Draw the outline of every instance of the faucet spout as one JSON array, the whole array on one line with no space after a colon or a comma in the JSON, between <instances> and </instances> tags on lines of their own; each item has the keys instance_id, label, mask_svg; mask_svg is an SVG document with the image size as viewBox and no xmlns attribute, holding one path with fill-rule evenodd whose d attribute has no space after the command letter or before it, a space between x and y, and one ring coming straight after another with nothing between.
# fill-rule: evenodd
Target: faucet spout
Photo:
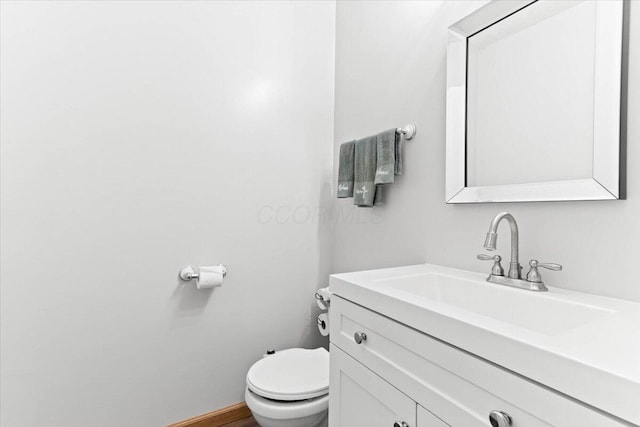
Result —
<instances>
[{"instance_id":1,"label":"faucet spout","mask_svg":"<svg viewBox=\"0 0 640 427\"><path fill-rule=\"evenodd\" d=\"M497 246L497 230L500 223L504 218L509 223L511 232L511 256L510 265L508 273L508 277L514 279L521 279L521 267L519 261L519 233L517 224L514 217L509 212L501 212L493 218L484 244L484 249L491 251L496 250Z\"/></svg>"}]
</instances>

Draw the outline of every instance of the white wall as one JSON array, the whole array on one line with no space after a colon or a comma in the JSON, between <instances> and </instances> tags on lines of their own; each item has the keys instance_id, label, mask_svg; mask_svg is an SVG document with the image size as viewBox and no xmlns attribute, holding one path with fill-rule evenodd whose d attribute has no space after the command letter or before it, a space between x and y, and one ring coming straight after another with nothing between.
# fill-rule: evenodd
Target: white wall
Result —
<instances>
[{"instance_id":1,"label":"white wall","mask_svg":"<svg viewBox=\"0 0 640 427\"><path fill-rule=\"evenodd\" d=\"M640 301L640 286L637 279L640 237L640 146L636 142L640 137L640 123L633 119L640 116L640 33L640 4L632 2L630 17L630 67L628 115L628 200L620 201L462 205L445 205L445 100L447 27L482 5L482 1L444 1L404 2L338 1L336 24L336 49L335 154L341 142L410 122L417 124L417 137L406 144L405 173L386 193L388 205L369 210L352 207L350 199L334 200L336 218L333 249L333 271L338 272L428 262L488 273L490 265L476 260L475 255L481 252L486 231L493 216L504 209L512 212L520 225L521 258L563 263L565 271L543 273L547 284L593 293ZM500 228L499 253L508 258L509 244L508 227Z\"/></svg>"},{"instance_id":2,"label":"white wall","mask_svg":"<svg viewBox=\"0 0 640 427\"><path fill-rule=\"evenodd\" d=\"M242 401L246 370L267 348L324 345L315 328L314 290L327 282L330 241L329 227L308 212L330 201L335 9L334 3L212 2L1 2L1 197L2 205L1 340L1 424L8 427L59 426L160 426ZM181 266L226 263L230 272L223 287L201 292L176 280Z\"/></svg>"}]
</instances>

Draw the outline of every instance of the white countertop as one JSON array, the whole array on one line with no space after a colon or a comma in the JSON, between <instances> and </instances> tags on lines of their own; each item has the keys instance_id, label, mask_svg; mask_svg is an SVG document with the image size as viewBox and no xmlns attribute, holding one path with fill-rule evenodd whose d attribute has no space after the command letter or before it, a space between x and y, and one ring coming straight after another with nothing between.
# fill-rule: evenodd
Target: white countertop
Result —
<instances>
[{"instance_id":1,"label":"white countertop","mask_svg":"<svg viewBox=\"0 0 640 427\"><path fill-rule=\"evenodd\" d=\"M333 293L453 345L629 422L640 425L640 304L616 299L553 288L546 292L533 292L485 282L486 275L429 264L331 275L330 288ZM448 277L462 284L455 289L460 295L450 300L446 295ZM434 292L427 289L434 274L443 279Z\"/></svg>"}]
</instances>

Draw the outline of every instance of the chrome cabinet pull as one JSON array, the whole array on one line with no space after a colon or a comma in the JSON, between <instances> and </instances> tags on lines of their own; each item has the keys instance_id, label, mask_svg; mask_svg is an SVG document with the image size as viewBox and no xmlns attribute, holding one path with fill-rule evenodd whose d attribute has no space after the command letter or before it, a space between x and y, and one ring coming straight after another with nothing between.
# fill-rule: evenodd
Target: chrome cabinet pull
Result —
<instances>
[{"instance_id":1,"label":"chrome cabinet pull","mask_svg":"<svg viewBox=\"0 0 640 427\"><path fill-rule=\"evenodd\" d=\"M367 337L366 333L362 332L355 332L354 337L354 339L357 344L361 344L362 342L366 341Z\"/></svg>"},{"instance_id":2,"label":"chrome cabinet pull","mask_svg":"<svg viewBox=\"0 0 640 427\"><path fill-rule=\"evenodd\" d=\"M489 419L492 427L507 427L512 425L512 421L510 416L504 412L495 410L492 410L489 415Z\"/></svg>"}]
</instances>

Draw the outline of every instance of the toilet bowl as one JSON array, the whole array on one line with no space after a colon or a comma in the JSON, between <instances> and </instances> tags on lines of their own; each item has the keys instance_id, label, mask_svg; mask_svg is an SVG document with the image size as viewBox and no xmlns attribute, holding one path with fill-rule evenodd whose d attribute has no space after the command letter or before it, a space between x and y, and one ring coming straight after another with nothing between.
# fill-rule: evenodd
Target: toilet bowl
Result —
<instances>
[{"instance_id":1,"label":"toilet bowl","mask_svg":"<svg viewBox=\"0 0 640 427\"><path fill-rule=\"evenodd\" d=\"M256 362L249 370L246 381L245 401L259 425L263 427L318 427L327 425L329 377L329 352L323 348L310 349L293 348L279 351Z\"/></svg>"}]
</instances>

